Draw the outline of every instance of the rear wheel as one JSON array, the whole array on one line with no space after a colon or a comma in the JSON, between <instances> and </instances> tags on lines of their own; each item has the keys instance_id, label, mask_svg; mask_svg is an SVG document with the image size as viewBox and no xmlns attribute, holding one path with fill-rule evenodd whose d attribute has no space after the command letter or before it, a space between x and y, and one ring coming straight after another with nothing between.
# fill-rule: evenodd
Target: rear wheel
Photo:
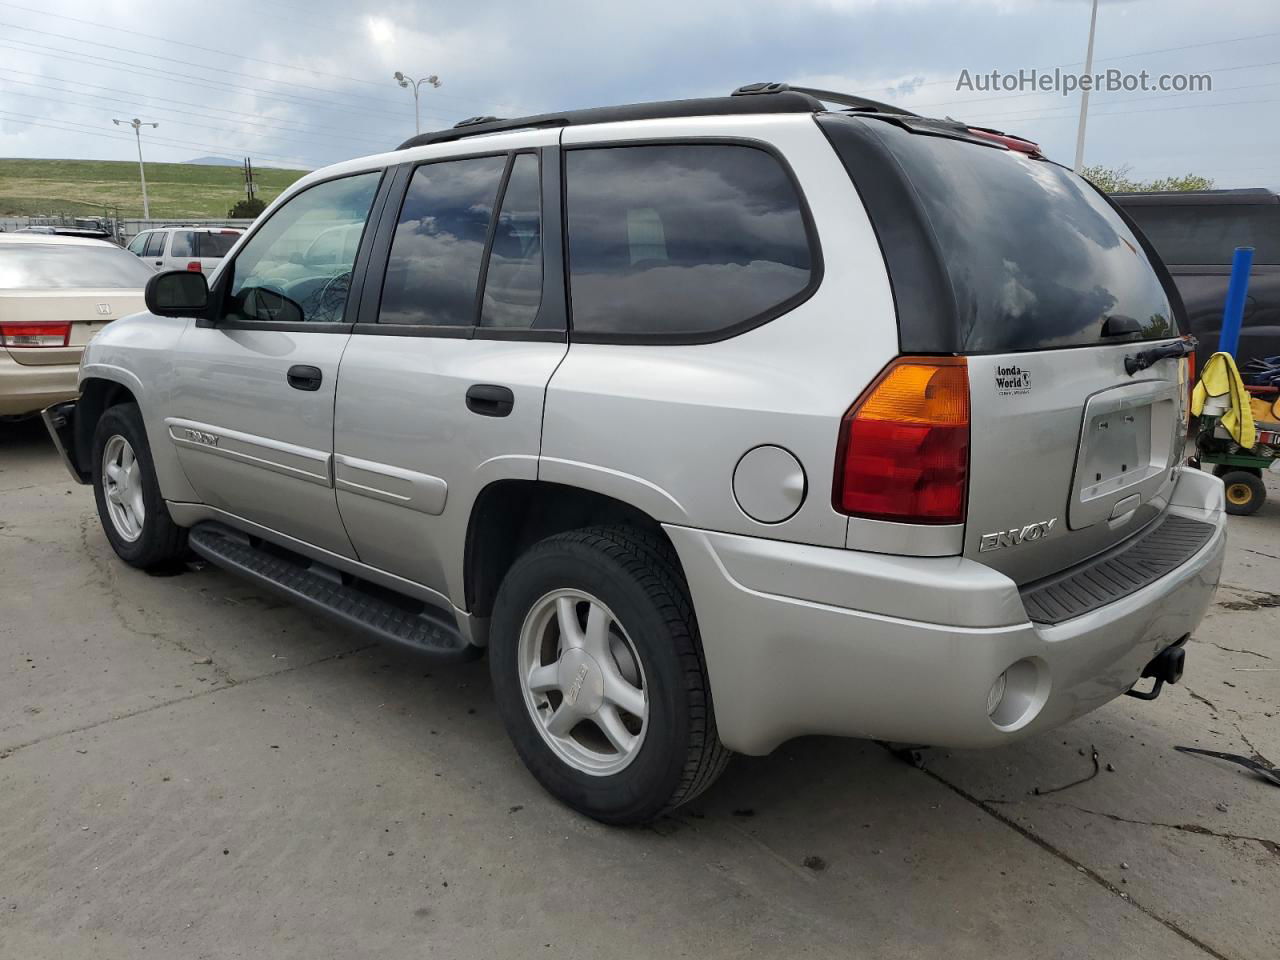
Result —
<instances>
[{"instance_id":1,"label":"rear wheel","mask_svg":"<svg viewBox=\"0 0 1280 960\"><path fill-rule=\"evenodd\" d=\"M1238 515L1249 515L1255 513L1266 499L1266 489L1261 477L1245 470L1234 470L1221 475L1225 488L1226 509L1229 514Z\"/></svg>"},{"instance_id":2,"label":"rear wheel","mask_svg":"<svg viewBox=\"0 0 1280 960\"><path fill-rule=\"evenodd\" d=\"M145 569L160 566L180 558L186 551L186 530L173 523L159 490L140 412L136 404L122 404L108 408L96 425L92 447L92 477L96 503L105 535L118 556L130 565Z\"/></svg>"},{"instance_id":3,"label":"rear wheel","mask_svg":"<svg viewBox=\"0 0 1280 960\"><path fill-rule=\"evenodd\" d=\"M504 579L494 606L489 653L495 693L504 724L526 766L551 794L580 812L609 824L645 823L694 797L714 781L726 764L730 753L719 743L695 620L687 593L669 545L633 527L589 528L548 538L523 553Z\"/></svg>"}]
</instances>

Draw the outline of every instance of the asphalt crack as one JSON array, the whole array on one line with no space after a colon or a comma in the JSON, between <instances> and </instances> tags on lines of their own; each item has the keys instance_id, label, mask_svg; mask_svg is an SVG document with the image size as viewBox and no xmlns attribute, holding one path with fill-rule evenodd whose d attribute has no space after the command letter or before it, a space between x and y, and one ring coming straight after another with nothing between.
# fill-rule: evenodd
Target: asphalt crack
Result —
<instances>
[{"instance_id":1,"label":"asphalt crack","mask_svg":"<svg viewBox=\"0 0 1280 960\"><path fill-rule=\"evenodd\" d=\"M1051 805L1074 810L1088 815L1100 817L1119 823L1165 829L1233 841L1249 841L1259 844L1270 854L1280 860L1280 841L1260 837L1217 831L1198 824L1178 824L1127 818L1119 815L1087 808L1078 805L1060 801L1045 801Z\"/></svg>"},{"instance_id":2,"label":"asphalt crack","mask_svg":"<svg viewBox=\"0 0 1280 960\"><path fill-rule=\"evenodd\" d=\"M146 706L133 711L117 714L87 724L50 733L35 739L0 749L0 760L6 759L21 750L49 742L68 735L80 733L122 720L126 720L168 707L292 673L359 653L379 645L376 641L280 670L270 671L237 682L221 683L197 692Z\"/></svg>"},{"instance_id":3,"label":"asphalt crack","mask_svg":"<svg viewBox=\"0 0 1280 960\"><path fill-rule=\"evenodd\" d=\"M1180 938L1191 944L1217 960L1231 960L1227 956L1180 926L1135 899L1099 873L997 809L990 802L972 794L926 767L921 767L922 772L1059 860L1072 867L1101 887L1162 925Z\"/></svg>"}]
</instances>

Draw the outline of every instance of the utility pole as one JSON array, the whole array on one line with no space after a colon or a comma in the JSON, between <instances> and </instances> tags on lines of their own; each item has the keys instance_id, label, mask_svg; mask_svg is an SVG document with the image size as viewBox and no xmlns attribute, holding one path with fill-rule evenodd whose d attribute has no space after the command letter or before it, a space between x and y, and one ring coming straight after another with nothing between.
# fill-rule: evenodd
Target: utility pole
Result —
<instances>
[{"instance_id":1,"label":"utility pole","mask_svg":"<svg viewBox=\"0 0 1280 960\"><path fill-rule=\"evenodd\" d=\"M243 162L243 168L246 192L246 199L252 201L256 193L257 187L253 177L252 159L246 156Z\"/></svg>"},{"instance_id":2,"label":"utility pole","mask_svg":"<svg viewBox=\"0 0 1280 960\"><path fill-rule=\"evenodd\" d=\"M1074 169L1077 174L1081 173L1083 167L1084 145L1087 115L1090 92L1089 87L1085 87L1082 93L1075 154ZM1093 0L1087 48L1085 67L1085 76L1090 78L1089 83L1092 84L1092 73L1096 22L1098 7L1098 0Z\"/></svg>"},{"instance_id":3,"label":"utility pole","mask_svg":"<svg viewBox=\"0 0 1280 960\"><path fill-rule=\"evenodd\" d=\"M122 120L113 118L113 124L118 125L130 126L134 129L137 141L143 204L143 220L149 220L149 205L147 193L140 135L140 128L146 125L156 129L159 124L154 122L146 123L137 118L130 120Z\"/></svg>"},{"instance_id":4,"label":"utility pole","mask_svg":"<svg viewBox=\"0 0 1280 960\"><path fill-rule=\"evenodd\" d=\"M399 71L395 71L394 78L402 88L411 88L414 96L415 108L415 133L420 135L421 131L419 109L419 89L422 83L428 83L434 88L439 88L442 84L438 76L433 74L418 80L412 78Z\"/></svg>"}]
</instances>

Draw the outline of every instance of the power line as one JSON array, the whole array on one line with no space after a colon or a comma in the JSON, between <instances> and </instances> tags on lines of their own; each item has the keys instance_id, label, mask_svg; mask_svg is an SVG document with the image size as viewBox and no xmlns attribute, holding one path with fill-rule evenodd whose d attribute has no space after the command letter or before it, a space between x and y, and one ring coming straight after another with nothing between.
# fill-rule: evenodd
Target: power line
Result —
<instances>
[{"instance_id":1,"label":"power line","mask_svg":"<svg viewBox=\"0 0 1280 960\"><path fill-rule=\"evenodd\" d=\"M303 73L380 87L386 85L371 80L306 68L232 51L224 50L172 39L135 30L48 11L0 0L0 6L35 14L85 25L100 29L106 29L197 50ZM444 98L470 105L469 109L475 109L475 102L450 96ZM386 103L393 102L388 98L377 98Z\"/></svg>"},{"instance_id":2,"label":"power line","mask_svg":"<svg viewBox=\"0 0 1280 960\"><path fill-rule=\"evenodd\" d=\"M154 113L167 123L177 126L203 130L209 133L244 136L245 132L241 131L190 123L174 119L164 114L169 113L181 116L194 116L186 112L162 108L162 112ZM11 90L9 94L41 102L59 104L69 106L95 108L93 104L48 97ZM266 139L298 144L314 150L324 143L324 139L310 138L302 140L276 134L256 134L256 136ZM122 99L102 97L92 94L83 95L95 99L128 104L137 102ZM375 152L382 152L389 147L384 142L383 149ZM24 81L8 81L12 83L20 83Z\"/></svg>"},{"instance_id":3,"label":"power line","mask_svg":"<svg viewBox=\"0 0 1280 960\"><path fill-rule=\"evenodd\" d=\"M271 84L293 87L314 92L346 97L352 100L364 100L372 103L389 104L390 101L321 88L311 85L295 83L240 71L230 71L220 66L199 64L191 61L113 45L114 51L178 64L186 68L215 72L224 75L228 74ZM0 21L0 27L7 27L97 48L93 41ZM289 94L298 99L305 99L327 107L332 102L302 97L296 94ZM357 103L348 103L342 105L366 112L370 109ZM80 52L61 50L76 56L83 56ZM388 110L380 110L388 116L397 116ZM198 79L207 80L211 78L202 77Z\"/></svg>"},{"instance_id":4,"label":"power line","mask_svg":"<svg viewBox=\"0 0 1280 960\"><path fill-rule=\"evenodd\" d=\"M1120 111L1092 114L1097 118L1167 112L1191 109L1202 109L1207 107L1220 108L1242 105L1250 105L1280 102L1280 98L1267 98L1255 100L1235 101L1226 103L1208 104L1192 104L1174 107L1155 108L1150 110ZM1058 116L1038 115L1029 117L1017 118L1017 122L1024 123L1033 120L1052 120L1074 119L1070 115ZM1003 120L1007 118L996 114L993 119ZM980 118L987 115L979 114Z\"/></svg>"},{"instance_id":5,"label":"power line","mask_svg":"<svg viewBox=\"0 0 1280 960\"><path fill-rule=\"evenodd\" d=\"M912 104L913 109L940 106L952 106L984 102L1005 101L1035 96L1042 96L1055 91L1032 91L1028 92L998 96L947 101L935 101L917 104ZM1221 68L1213 68L1203 72L1216 74L1248 69L1257 69L1271 66L1280 65L1280 61L1268 61L1260 63L1247 64ZM1221 92L1212 90L1200 92ZM1171 95L1185 95L1185 91L1179 94ZM1074 104L1069 108L1077 109Z\"/></svg>"},{"instance_id":6,"label":"power line","mask_svg":"<svg viewBox=\"0 0 1280 960\"><path fill-rule=\"evenodd\" d=\"M233 149L238 150L244 149L248 152L267 159L287 163L300 163L306 166L308 161L300 157L286 157L226 144L213 144L151 136L149 141L160 145L219 150ZM123 139L127 138L103 132L101 126L89 125L74 121L56 120L65 132L79 133L86 130L104 138ZM41 115L33 115L4 110L0 110L0 114L6 114L30 125L41 126L51 126L47 118ZM66 129L72 127L80 129Z\"/></svg>"},{"instance_id":7,"label":"power line","mask_svg":"<svg viewBox=\"0 0 1280 960\"><path fill-rule=\"evenodd\" d=\"M147 95L135 96L128 99L112 97L23 80L0 78L9 83L27 86L104 101L127 104L145 103L152 98ZM277 131L281 129L276 122L266 123L251 119L239 119L235 117L220 117L180 110L161 105L158 110L178 115L257 126ZM387 140L341 134L318 133L317 138L324 142L335 140L345 140L351 142L375 144L385 148ZM285 128L284 132L308 136L305 130L300 131ZM12 71L8 68L0 67L0 73L27 73L24 71ZM250 114L240 114L236 111L224 111L246 117L255 116ZM83 84L98 89L113 90L97 85ZM13 91L18 96L35 96ZM126 90L115 90L121 93L132 93ZM192 106L203 106L199 104L185 104ZM186 103L182 101L169 101L176 103ZM319 130L332 128L313 128ZM163 100L168 98L153 98Z\"/></svg>"},{"instance_id":8,"label":"power line","mask_svg":"<svg viewBox=\"0 0 1280 960\"><path fill-rule=\"evenodd\" d=\"M33 47L36 51L66 54L84 60L113 65L107 69L124 70L134 74L140 71L166 78L174 78L186 84L225 92L222 88L249 93L266 100L293 106L301 104L325 107L329 110L366 118L373 114L379 114L397 120L404 120L400 113L372 110L352 104L341 104L290 94L267 92L259 89L205 77L194 77L173 71L105 57L80 51L6 38L0 46L31 53L22 47Z\"/></svg>"},{"instance_id":9,"label":"power line","mask_svg":"<svg viewBox=\"0 0 1280 960\"><path fill-rule=\"evenodd\" d=\"M1108 57L1095 58L1095 63L1109 62L1137 57L1240 42L1276 36L1280 36L1280 31L1270 32L1203 42L1174 47L1140 51ZM852 92L859 94L870 94L893 88L893 84L887 82L878 86L866 88ZM927 81L917 84L916 88L953 82L947 78L943 80ZM1074 62L1053 65L1048 68L1050 70L1082 65L1084 61L1072 61Z\"/></svg>"}]
</instances>

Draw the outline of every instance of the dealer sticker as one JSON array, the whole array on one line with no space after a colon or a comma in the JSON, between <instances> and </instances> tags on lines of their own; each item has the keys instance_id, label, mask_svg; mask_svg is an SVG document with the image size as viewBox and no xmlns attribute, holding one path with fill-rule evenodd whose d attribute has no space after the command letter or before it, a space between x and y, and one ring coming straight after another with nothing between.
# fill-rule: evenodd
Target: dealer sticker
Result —
<instances>
[{"instance_id":1,"label":"dealer sticker","mask_svg":"<svg viewBox=\"0 0 1280 960\"><path fill-rule=\"evenodd\" d=\"M1031 389L1031 371L1014 364L1010 366L996 365L995 370L995 382L997 393L1002 396L1024 395L1029 393Z\"/></svg>"}]
</instances>

